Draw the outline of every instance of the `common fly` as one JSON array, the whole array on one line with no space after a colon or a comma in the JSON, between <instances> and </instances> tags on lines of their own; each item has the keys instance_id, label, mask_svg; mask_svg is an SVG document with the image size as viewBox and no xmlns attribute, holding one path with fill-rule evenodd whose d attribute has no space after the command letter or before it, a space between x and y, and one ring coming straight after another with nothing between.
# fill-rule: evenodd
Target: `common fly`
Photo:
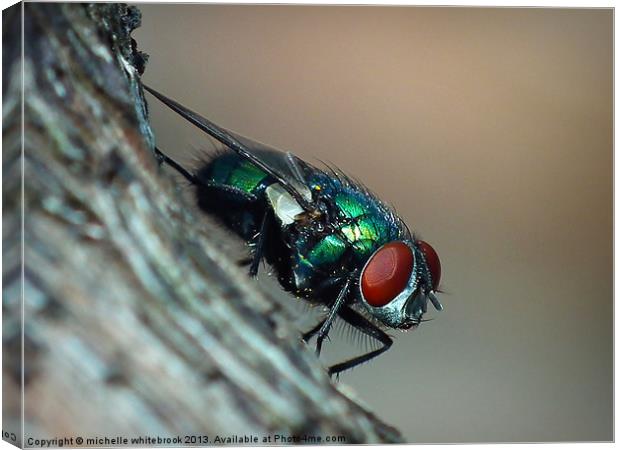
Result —
<instances>
[{"instance_id":1,"label":"common fly","mask_svg":"<svg viewBox=\"0 0 620 450\"><path fill-rule=\"evenodd\" d=\"M288 152L282 152L223 128L149 87L143 86L146 90L191 123L232 150L219 155L196 170L190 172L156 148L158 158L176 170L195 187L199 207L218 218L230 229L255 247L249 270L250 276L255 276L262 259L273 267L283 288L297 296L328 307L330 312L316 326L302 336L306 342L316 335L316 351L318 355L336 317L379 342L381 347L330 367L328 373L334 375L370 360L388 350L394 342L383 328L408 329L420 325L429 300L437 310L443 309L436 296L441 274L440 260L434 248L424 241L417 239L395 212L364 187L338 171L331 169L321 170Z\"/></svg>"}]
</instances>

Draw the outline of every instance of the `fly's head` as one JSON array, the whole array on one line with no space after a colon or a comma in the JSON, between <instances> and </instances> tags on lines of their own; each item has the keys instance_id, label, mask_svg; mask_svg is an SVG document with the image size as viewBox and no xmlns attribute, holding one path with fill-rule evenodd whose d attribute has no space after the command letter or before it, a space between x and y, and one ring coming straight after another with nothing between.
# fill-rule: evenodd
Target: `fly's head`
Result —
<instances>
[{"instance_id":1,"label":"fly's head","mask_svg":"<svg viewBox=\"0 0 620 450\"><path fill-rule=\"evenodd\" d=\"M408 329L421 323L423 314L427 312L427 304L429 300L437 310L443 309L435 294L439 285L441 274L441 267L439 257L433 248L427 243L421 240L413 241L398 240L390 242L377 249L368 260L360 273L359 282L359 290L362 303L373 316L391 328Z\"/></svg>"}]
</instances>

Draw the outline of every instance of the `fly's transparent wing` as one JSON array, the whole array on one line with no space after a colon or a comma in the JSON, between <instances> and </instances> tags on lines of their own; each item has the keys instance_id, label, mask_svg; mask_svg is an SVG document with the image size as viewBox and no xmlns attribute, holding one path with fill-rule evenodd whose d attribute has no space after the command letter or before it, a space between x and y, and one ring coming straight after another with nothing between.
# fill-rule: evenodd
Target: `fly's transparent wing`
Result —
<instances>
[{"instance_id":1,"label":"fly's transparent wing","mask_svg":"<svg viewBox=\"0 0 620 450\"><path fill-rule=\"evenodd\" d=\"M305 182L304 173L307 169L307 164L289 152L283 152L267 145L247 138L217 125L202 116L144 84L143 88L149 92L178 114L200 129L243 157L275 179L299 204L305 211L311 211L315 209L312 201L312 197L309 189Z\"/></svg>"},{"instance_id":2,"label":"fly's transparent wing","mask_svg":"<svg viewBox=\"0 0 620 450\"><path fill-rule=\"evenodd\" d=\"M247 146L251 153L282 176L289 184L310 202L312 201L312 196L306 180L310 166L290 152L283 152L270 147L264 144L237 135Z\"/></svg>"}]
</instances>

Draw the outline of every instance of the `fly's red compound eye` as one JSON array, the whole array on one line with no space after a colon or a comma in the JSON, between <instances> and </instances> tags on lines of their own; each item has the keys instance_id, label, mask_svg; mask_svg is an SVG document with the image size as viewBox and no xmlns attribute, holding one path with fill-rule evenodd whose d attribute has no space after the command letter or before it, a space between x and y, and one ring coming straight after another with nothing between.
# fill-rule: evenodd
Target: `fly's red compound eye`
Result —
<instances>
[{"instance_id":1,"label":"fly's red compound eye","mask_svg":"<svg viewBox=\"0 0 620 450\"><path fill-rule=\"evenodd\" d=\"M419 240L416 243L424 255L431 275L431 279L433 290L437 290L440 281L441 273L441 266L439 258L436 252L431 245L423 241Z\"/></svg>"},{"instance_id":2,"label":"fly's red compound eye","mask_svg":"<svg viewBox=\"0 0 620 450\"><path fill-rule=\"evenodd\" d=\"M374 307L380 307L386 305L404 290L410 278L413 268L413 264L414 260L411 248L403 242L396 241L384 245L372 256L365 267L361 276L361 288L364 299L370 305Z\"/></svg>"}]
</instances>

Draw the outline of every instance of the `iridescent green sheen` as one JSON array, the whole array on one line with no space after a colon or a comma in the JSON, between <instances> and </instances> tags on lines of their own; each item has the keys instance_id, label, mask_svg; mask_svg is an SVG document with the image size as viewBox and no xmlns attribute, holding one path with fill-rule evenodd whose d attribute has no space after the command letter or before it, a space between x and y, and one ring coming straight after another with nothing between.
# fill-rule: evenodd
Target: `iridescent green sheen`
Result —
<instances>
[{"instance_id":1,"label":"iridescent green sheen","mask_svg":"<svg viewBox=\"0 0 620 450\"><path fill-rule=\"evenodd\" d=\"M343 194L337 194L335 197L335 203L340 209L346 218L356 218L366 213L367 211L363 204L361 202L349 195Z\"/></svg>"},{"instance_id":2,"label":"iridescent green sheen","mask_svg":"<svg viewBox=\"0 0 620 450\"><path fill-rule=\"evenodd\" d=\"M358 255L371 255L372 251L376 249L377 245L377 241L373 240L363 239L365 240L359 240L352 244L355 251Z\"/></svg>"},{"instance_id":3,"label":"iridescent green sheen","mask_svg":"<svg viewBox=\"0 0 620 450\"><path fill-rule=\"evenodd\" d=\"M318 266L325 264L334 264L340 259L346 249L346 245L340 238L335 235L328 235L321 240L318 244L314 246L308 255L308 259L311 264Z\"/></svg>"},{"instance_id":4,"label":"iridescent green sheen","mask_svg":"<svg viewBox=\"0 0 620 450\"><path fill-rule=\"evenodd\" d=\"M341 230L358 254L362 255L370 252L381 242L387 238L388 232L385 221L375 217L369 216L362 216L361 218L353 220L351 224L342 227Z\"/></svg>"},{"instance_id":5,"label":"iridescent green sheen","mask_svg":"<svg viewBox=\"0 0 620 450\"><path fill-rule=\"evenodd\" d=\"M233 186L241 190L252 194L254 190L267 176L267 174L252 164L246 161L241 161L230 173L228 180L226 184Z\"/></svg>"},{"instance_id":6,"label":"iridescent green sheen","mask_svg":"<svg viewBox=\"0 0 620 450\"><path fill-rule=\"evenodd\" d=\"M383 240L388 237L389 232L387 224L383 219L376 216L367 216L358 220L358 225L361 231L362 239L367 238L373 240Z\"/></svg>"}]
</instances>

